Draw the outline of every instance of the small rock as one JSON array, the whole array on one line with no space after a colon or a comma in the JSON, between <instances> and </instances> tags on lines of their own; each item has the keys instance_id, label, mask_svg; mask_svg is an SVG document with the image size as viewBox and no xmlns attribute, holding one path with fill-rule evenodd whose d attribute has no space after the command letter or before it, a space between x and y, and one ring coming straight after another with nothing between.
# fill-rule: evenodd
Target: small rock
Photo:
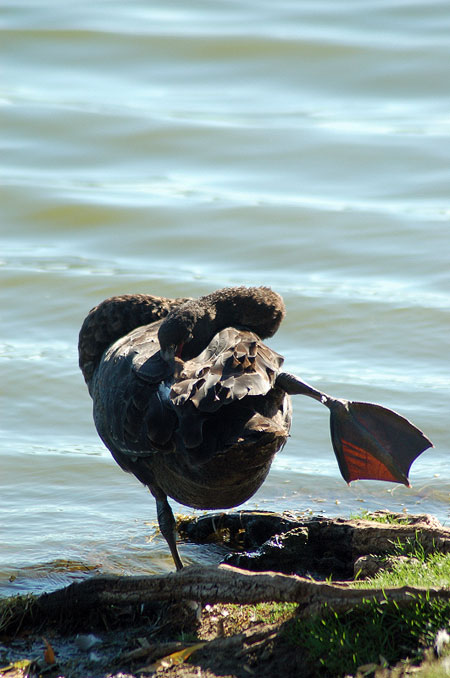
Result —
<instances>
[{"instance_id":1,"label":"small rock","mask_svg":"<svg viewBox=\"0 0 450 678\"><path fill-rule=\"evenodd\" d=\"M363 578L372 577L382 570L389 571L393 569L399 562L419 563L418 559L405 556L391 556L391 557L371 555L366 555L357 559L354 564L354 577Z\"/></svg>"},{"instance_id":2,"label":"small rock","mask_svg":"<svg viewBox=\"0 0 450 678\"><path fill-rule=\"evenodd\" d=\"M86 652L96 645L102 643L101 639L100 639L93 634L78 634L75 639L75 643L79 649Z\"/></svg>"},{"instance_id":3,"label":"small rock","mask_svg":"<svg viewBox=\"0 0 450 678\"><path fill-rule=\"evenodd\" d=\"M446 647L450 641L450 637L445 629L440 629L437 633L435 638L434 647L435 653L437 657L440 657L446 648Z\"/></svg>"}]
</instances>

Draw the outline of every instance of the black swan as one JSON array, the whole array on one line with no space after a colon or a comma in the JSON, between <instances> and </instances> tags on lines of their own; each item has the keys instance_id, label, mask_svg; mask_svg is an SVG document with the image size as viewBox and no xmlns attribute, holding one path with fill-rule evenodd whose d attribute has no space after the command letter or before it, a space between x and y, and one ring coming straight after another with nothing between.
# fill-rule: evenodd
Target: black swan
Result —
<instances>
[{"instance_id":1,"label":"black swan","mask_svg":"<svg viewBox=\"0 0 450 678\"><path fill-rule=\"evenodd\" d=\"M407 419L379 405L332 398L282 370L283 358L261 341L276 332L284 316L285 308L281 296L266 287L252 288L236 287L223 289L195 300L183 298L171 299L139 294L111 297L92 309L83 323L79 338L79 363L93 401L94 420L99 435L121 468L132 473L149 488L156 500L160 529L168 544L177 569L183 568L175 541L175 521L166 496L198 510L236 507L252 496L265 480L274 456L287 441L291 423L291 394L301 394L316 398L331 411L331 438L342 476L348 482L357 479L376 479L402 483L409 486L408 473L412 462L433 443Z\"/></svg>"}]
</instances>

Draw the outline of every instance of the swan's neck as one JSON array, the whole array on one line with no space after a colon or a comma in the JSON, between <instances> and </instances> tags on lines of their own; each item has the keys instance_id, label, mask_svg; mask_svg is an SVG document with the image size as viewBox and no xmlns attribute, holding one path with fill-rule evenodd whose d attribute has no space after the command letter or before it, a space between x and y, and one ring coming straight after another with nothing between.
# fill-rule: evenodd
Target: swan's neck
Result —
<instances>
[{"instance_id":1,"label":"swan's neck","mask_svg":"<svg viewBox=\"0 0 450 678\"><path fill-rule=\"evenodd\" d=\"M243 328L253 331L262 338L272 336L278 328L284 316L285 309L282 298L269 288L252 288L239 287L235 288L226 288L187 303L173 310L163 322L158 333L162 355L168 360L175 355L185 360L195 357L206 347L217 332L231 326Z\"/></svg>"}]
</instances>

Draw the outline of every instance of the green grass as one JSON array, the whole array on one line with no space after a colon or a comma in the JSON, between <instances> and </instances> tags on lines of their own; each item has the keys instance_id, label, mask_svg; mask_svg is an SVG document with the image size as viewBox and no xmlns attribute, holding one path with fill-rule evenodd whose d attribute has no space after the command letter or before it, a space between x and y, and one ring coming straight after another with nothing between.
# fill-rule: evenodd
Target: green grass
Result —
<instances>
[{"instance_id":1,"label":"green grass","mask_svg":"<svg viewBox=\"0 0 450 678\"><path fill-rule=\"evenodd\" d=\"M274 623L293 615L296 611L298 607L298 603L261 603L255 605L255 616L258 621L269 623Z\"/></svg>"},{"instance_id":2,"label":"green grass","mask_svg":"<svg viewBox=\"0 0 450 678\"><path fill-rule=\"evenodd\" d=\"M415 599L408 607L400 608L396 603L369 601L345 613L338 614L330 609L325 610L321 616L306 620L297 618L289 624L286 633L289 641L304 648L307 654L309 664L315 667L316 675L331 678L356 673L359 667L370 664L383 665L391 665L407 658L413 661L422 659L426 648L432 646L438 630L447 626L450 618L450 603L433 600L429 600L425 596Z\"/></svg>"},{"instance_id":3,"label":"green grass","mask_svg":"<svg viewBox=\"0 0 450 678\"><path fill-rule=\"evenodd\" d=\"M12 625L14 629L20 628L22 620L30 616L36 597L32 594L25 594L13 596L0 600L0 634L2 634L9 630L9 627Z\"/></svg>"},{"instance_id":4,"label":"green grass","mask_svg":"<svg viewBox=\"0 0 450 678\"><path fill-rule=\"evenodd\" d=\"M328 678L356 674L358 667L366 665L389 666L406 659L417 662L423 659L427 648L432 648L437 631L443 628L450 629L450 603L437 600L430 600L426 595L416 597L408 606L399 606L394 602L369 600L356 608L339 614L328 607L320 616L306 620L297 618L288 624L286 633L290 642L303 647L316 674ZM354 587L384 589L407 585L425 587L450 586L450 555L435 552L427 554L417 540L412 539L405 543L393 543L393 555L407 556L407 560L394 561L392 570L383 570L368 580L355 582ZM430 677L438 668L430 666Z\"/></svg>"},{"instance_id":5,"label":"green grass","mask_svg":"<svg viewBox=\"0 0 450 678\"><path fill-rule=\"evenodd\" d=\"M419 542L413 538L403 543L393 543L392 556L406 556L407 559L400 559L392 565L392 569L383 569L372 578L355 582L355 587L362 588L371 587L383 589L405 585L423 587L441 587L450 586L450 555L437 552L427 553Z\"/></svg>"},{"instance_id":6,"label":"green grass","mask_svg":"<svg viewBox=\"0 0 450 678\"><path fill-rule=\"evenodd\" d=\"M235 604L215 605L218 607L225 609L228 615L238 624L247 624L250 622L256 622L273 623L286 620L294 615L298 607L297 603L282 602L282 603L267 602L249 605Z\"/></svg>"},{"instance_id":7,"label":"green grass","mask_svg":"<svg viewBox=\"0 0 450 678\"><path fill-rule=\"evenodd\" d=\"M397 514L393 514L388 512L375 514L365 510L358 513L350 515L350 520L367 520L371 521L385 524L402 525L406 525L410 524L410 520L409 516L401 517Z\"/></svg>"}]
</instances>

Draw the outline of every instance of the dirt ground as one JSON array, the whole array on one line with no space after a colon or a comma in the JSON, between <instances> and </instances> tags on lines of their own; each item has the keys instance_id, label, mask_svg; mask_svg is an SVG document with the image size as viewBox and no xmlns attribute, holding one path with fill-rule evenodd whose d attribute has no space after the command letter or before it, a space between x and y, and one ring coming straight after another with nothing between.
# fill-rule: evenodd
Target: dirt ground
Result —
<instances>
[{"instance_id":1,"label":"dirt ground","mask_svg":"<svg viewBox=\"0 0 450 678\"><path fill-rule=\"evenodd\" d=\"M253 606L208 605L203 608L199 619L199 609L180 609L179 605L165 605L144 611L142 620L129 618L130 627L105 630L80 629L78 633L63 634L58 630L42 629L42 633L20 633L14 638L0 638L0 677L11 678L42 676L72 678L138 678L157 674L173 678L247 678L253 675L263 678L271 678L279 673L284 676L307 676L301 650L290 643L285 636L284 629L292 612L273 622L261 622L261 614L255 615ZM54 663L50 665L48 645L54 653ZM33 660L30 665L18 665L25 660ZM129 626L123 618L119 626Z\"/></svg>"}]
</instances>

